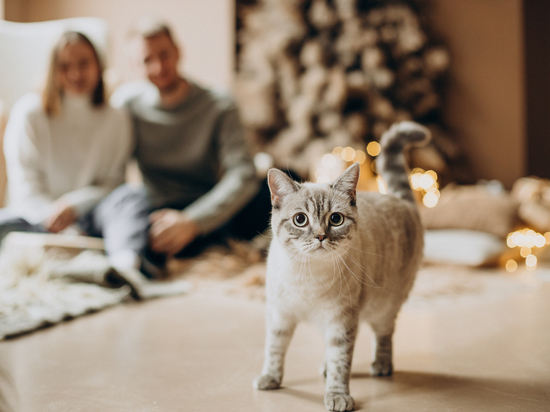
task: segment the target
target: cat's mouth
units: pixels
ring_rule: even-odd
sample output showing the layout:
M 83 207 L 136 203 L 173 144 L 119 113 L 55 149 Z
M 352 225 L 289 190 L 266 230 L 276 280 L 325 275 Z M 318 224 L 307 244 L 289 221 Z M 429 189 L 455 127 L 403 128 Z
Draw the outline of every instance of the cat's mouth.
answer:
M 328 248 L 326 243 L 320 242 L 312 249 L 313 252 L 322 251 L 328 251 Z

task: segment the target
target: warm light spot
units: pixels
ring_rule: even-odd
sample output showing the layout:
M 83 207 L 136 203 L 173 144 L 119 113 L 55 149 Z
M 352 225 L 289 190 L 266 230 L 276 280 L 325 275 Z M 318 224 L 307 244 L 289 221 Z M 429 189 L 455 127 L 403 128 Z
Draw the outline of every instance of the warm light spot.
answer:
M 415 173 L 421 174 L 421 175 L 425 173 L 425 171 L 421 168 L 414 168 L 411 172 L 411 174 L 417 174 Z
M 508 247 L 513 248 L 517 246 L 514 239 L 514 234 L 509 234 L 507 238 L 507 243 Z
M 436 172 L 432 170 L 429 170 L 424 173 L 432 177 L 433 181 L 436 182 L 438 177 Z
M 341 155 L 342 159 L 348 162 L 352 162 L 355 157 L 355 151 L 354 149 L 350 147 L 347 147 L 342 150 Z
M 509 259 L 506 263 L 505 267 L 508 272 L 512 272 L 516 271 L 518 266 L 516 261 L 512 259 Z
M 414 190 L 420 190 L 421 188 L 420 184 L 420 180 L 423 175 L 424 174 L 418 173 L 414 173 L 410 176 L 411 180 L 411 186 L 413 189 Z
M 337 159 L 331 154 L 325 154 L 322 158 L 321 162 L 322 166 L 323 166 L 330 169 L 336 165 Z
M 539 248 L 541 248 L 546 244 L 546 240 L 544 236 L 541 234 L 537 234 L 535 242 L 535 246 Z
M 357 150 L 355 153 L 355 158 L 354 160 L 360 164 L 363 164 L 366 160 L 367 156 L 366 156 L 365 152 L 361 151 L 362 150 Z
M 526 246 L 532 248 L 535 246 L 536 238 L 536 232 L 535 232 L 532 230 L 528 230 L 525 235 L 526 239 Z
M 546 242 L 546 244 L 550 244 L 550 232 L 546 232 L 544 235 Z
M 537 264 L 537 259 L 534 255 L 530 255 L 526 257 L 526 266 L 529 268 L 535 268 Z
M 531 256 L 531 248 L 527 246 L 523 246 L 520 250 L 520 255 L 525 258 L 527 258 L 530 254 Z
M 515 237 L 515 242 L 517 246 L 522 247 L 526 245 L 526 239 L 525 235 L 519 232 L 516 232 L 517 235 Z
M 332 151 L 332 154 L 335 156 L 341 156 L 341 151 L 342 153 L 343 148 L 339 146 L 335 147 Z
M 428 189 L 427 193 L 432 193 L 436 195 L 439 200 L 440 196 L 440 191 L 435 187 L 430 187 L 432 188 Z
M 381 150 L 381 147 L 379 143 L 375 141 L 371 141 L 367 146 L 366 148 L 367 152 L 370 156 L 375 157 L 379 155 Z
M 385 183 L 379 175 L 376 179 L 378 187 L 380 193 L 385 194 L 387 194 L 387 187 Z
M 436 206 L 438 202 L 438 197 L 435 193 L 431 192 L 427 192 L 422 199 L 423 204 L 428 208 L 432 208 Z
M 316 183 L 322 184 L 331 182 L 331 179 L 326 175 L 321 175 L 317 178 Z
M 434 185 L 435 181 L 432 176 L 426 173 L 420 177 L 419 182 L 420 187 L 426 191 Z

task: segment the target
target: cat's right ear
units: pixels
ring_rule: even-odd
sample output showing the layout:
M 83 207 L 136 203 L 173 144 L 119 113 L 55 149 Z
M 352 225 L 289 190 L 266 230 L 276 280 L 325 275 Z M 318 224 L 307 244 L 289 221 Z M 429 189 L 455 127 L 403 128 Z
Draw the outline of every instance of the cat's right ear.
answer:
M 292 193 L 296 192 L 299 188 L 298 184 L 293 180 L 286 174 L 278 169 L 273 168 L 268 171 L 267 179 L 269 187 L 271 194 L 271 203 L 274 208 L 280 208 L 285 197 Z

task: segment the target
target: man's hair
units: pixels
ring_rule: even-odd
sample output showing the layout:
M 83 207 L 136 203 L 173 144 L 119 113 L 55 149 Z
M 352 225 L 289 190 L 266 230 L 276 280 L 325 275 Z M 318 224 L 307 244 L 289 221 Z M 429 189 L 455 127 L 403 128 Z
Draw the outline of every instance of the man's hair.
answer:
M 59 59 L 60 52 L 69 44 L 82 43 L 88 45 L 92 50 L 99 68 L 99 75 L 98 84 L 92 94 L 92 104 L 97 107 L 101 106 L 106 102 L 105 87 L 102 74 L 103 72 L 103 66 L 96 49 L 91 41 L 84 34 L 74 31 L 69 31 L 62 34 L 60 38 L 52 50 L 45 85 L 42 91 L 42 104 L 45 111 L 48 116 L 55 116 L 61 114 L 61 102 L 62 92 L 59 87 L 58 77 Z
M 162 35 L 167 36 L 174 45 L 177 45 L 172 35 L 172 32 L 168 24 L 163 21 L 159 20 L 151 19 L 145 19 L 138 22 L 130 32 L 131 37 L 138 37 L 142 39 L 148 39 Z

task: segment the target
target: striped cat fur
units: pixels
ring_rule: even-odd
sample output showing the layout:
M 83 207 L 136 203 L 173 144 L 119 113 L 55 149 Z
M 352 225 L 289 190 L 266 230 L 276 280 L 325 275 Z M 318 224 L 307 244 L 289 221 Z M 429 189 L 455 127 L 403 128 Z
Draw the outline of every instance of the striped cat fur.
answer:
M 353 164 L 334 182 L 329 184 L 297 183 L 280 170 L 271 169 L 268 175 L 272 204 L 272 224 L 273 237 L 268 255 L 266 282 L 266 335 L 265 358 L 262 372 L 254 381 L 254 387 L 263 390 L 279 388 L 282 382 L 285 354 L 296 326 L 301 321 L 313 323 L 322 331 L 325 345 L 324 373 L 326 377 L 325 406 L 330 411 L 350 411 L 354 409 L 354 401 L 349 392 L 350 369 L 358 327 L 361 322 L 368 323 L 374 332 L 374 360 L 371 367 L 373 376 L 386 376 L 392 373 L 392 339 L 397 315 L 411 289 L 422 257 L 423 243 L 423 231 L 408 178 L 404 150 L 407 146 L 425 143 L 430 137 L 428 129 L 414 122 L 402 122 L 392 126 L 381 138 L 381 153 L 377 161 L 377 167 L 388 188 L 387 195 L 371 192 L 356 192 L 360 169 L 359 164 Z

